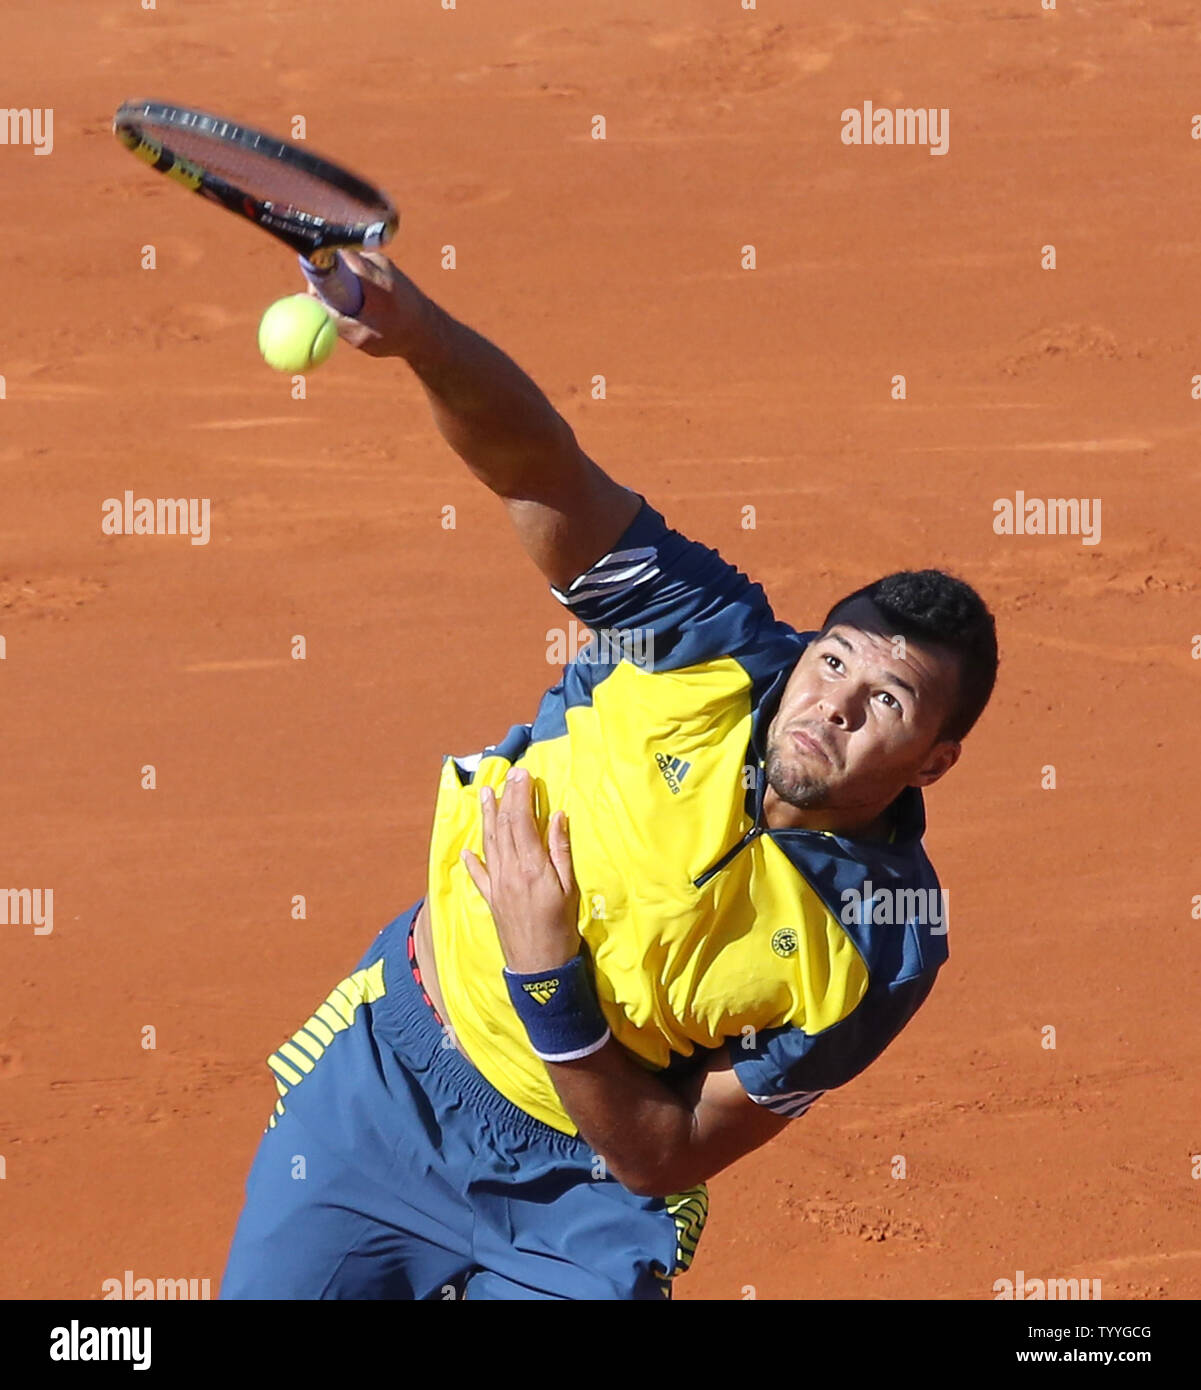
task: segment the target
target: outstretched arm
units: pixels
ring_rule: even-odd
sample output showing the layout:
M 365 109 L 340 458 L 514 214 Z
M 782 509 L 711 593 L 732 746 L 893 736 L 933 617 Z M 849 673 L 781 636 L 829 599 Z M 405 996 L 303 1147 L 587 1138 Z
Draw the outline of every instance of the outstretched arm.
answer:
M 612 479 L 581 451 L 571 428 L 532 380 L 496 346 L 442 310 L 381 253 L 348 253 L 345 258 L 363 282 L 364 302 L 357 319 L 336 316 L 341 337 L 371 356 L 401 358 L 409 364 L 427 393 L 438 430 L 475 475 L 503 501 L 524 548 L 551 584 L 563 589 L 611 549 L 639 509 L 638 496 Z

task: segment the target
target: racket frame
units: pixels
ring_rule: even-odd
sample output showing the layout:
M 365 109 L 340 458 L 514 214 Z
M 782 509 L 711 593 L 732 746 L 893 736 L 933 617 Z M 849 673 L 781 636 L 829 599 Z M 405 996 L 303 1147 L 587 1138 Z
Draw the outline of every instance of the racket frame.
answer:
M 377 248 L 387 243 L 397 231 L 399 215 L 386 193 L 340 166 L 296 145 L 245 125 L 190 108 L 159 101 L 139 100 L 124 103 L 114 116 L 114 135 L 136 156 L 164 175 L 263 228 L 319 269 L 334 270 L 339 266 L 338 248 Z M 281 160 L 356 199 L 379 206 L 383 217 L 359 223 L 337 222 L 253 196 L 170 148 L 170 129 L 186 130 L 240 147 L 258 155 Z M 147 121 L 154 123 L 153 131 L 144 128 Z

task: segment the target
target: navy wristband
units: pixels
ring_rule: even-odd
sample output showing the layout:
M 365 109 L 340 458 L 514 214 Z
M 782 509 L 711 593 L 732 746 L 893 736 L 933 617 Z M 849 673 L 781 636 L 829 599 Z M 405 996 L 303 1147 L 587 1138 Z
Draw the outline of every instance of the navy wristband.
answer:
M 567 1062 L 585 1057 L 599 1050 L 610 1038 L 610 1030 L 600 1008 L 588 970 L 586 958 L 582 952 L 559 968 L 523 975 L 506 969 L 503 973 L 513 1006 L 526 1031 L 534 1051 L 542 1061 Z

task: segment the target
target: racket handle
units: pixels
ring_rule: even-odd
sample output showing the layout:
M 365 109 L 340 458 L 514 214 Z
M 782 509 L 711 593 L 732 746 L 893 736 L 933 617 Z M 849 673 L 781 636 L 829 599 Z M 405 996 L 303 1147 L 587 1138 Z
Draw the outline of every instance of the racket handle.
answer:
M 363 292 L 360 280 L 339 253 L 328 267 L 315 266 L 302 255 L 299 259 L 303 273 L 325 303 L 336 312 L 352 317 L 357 315 L 363 304 Z

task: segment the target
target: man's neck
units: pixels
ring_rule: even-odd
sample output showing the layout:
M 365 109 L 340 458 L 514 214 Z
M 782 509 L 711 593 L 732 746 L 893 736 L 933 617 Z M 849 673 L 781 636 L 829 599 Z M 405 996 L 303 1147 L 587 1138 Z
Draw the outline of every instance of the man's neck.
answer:
M 839 809 L 800 809 L 785 801 L 769 786 L 765 791 L 762 810 L 763 825 L 771 829 L 800 829 L 831 832 L 847 838 L 871 841 L 888 841 L 894 827 L 893 802 L 883 808 L 870 808 L 858 816 Z

